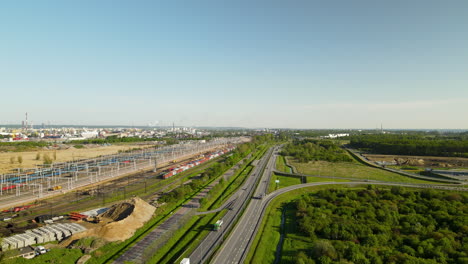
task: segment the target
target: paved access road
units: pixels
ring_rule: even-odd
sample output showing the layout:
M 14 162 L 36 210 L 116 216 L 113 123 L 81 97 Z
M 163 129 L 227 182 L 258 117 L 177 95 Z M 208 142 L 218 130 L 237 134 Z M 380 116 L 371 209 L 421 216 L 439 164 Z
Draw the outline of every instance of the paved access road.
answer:
M 271 167 L 271 161 L 270 156 L 273 156 L 273 152 L 277 150 L 277 146 L 269 149 L 249 176 L 241 187 L 227 202 L 229 210 L 223 217 L 223 224 L 220 230 L 210 232 L 194 251 L 189 256 L 191 263 L 206 263 L 206 259 L 210 256 L 216 247 L 222 243 L 222 238 L 227 228 L 231 227 L 244 207 L 244 206 L 251 198 L 255 191 L 255 195 L 260 195 L 260 193 L 264 193 L 265 185 L 263 178 L 256 190 L 255 189 L 256 183 L 263 174 L 262 173 L 263 167 L 266 170 Z M 254 199 L 251 201 L 258 201 Z

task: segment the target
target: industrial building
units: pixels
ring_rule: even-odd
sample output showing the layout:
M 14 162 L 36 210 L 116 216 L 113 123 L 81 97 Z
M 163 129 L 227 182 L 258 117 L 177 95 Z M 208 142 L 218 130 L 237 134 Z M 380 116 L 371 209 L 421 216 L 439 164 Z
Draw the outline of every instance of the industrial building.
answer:
M 58 224 L 48 225 L 41 227 L 35 229 L 29 230 L 22 234 L 18 234 L 2 239 L 1 247 L 2 251 L 21 248 L 36 244 L 39 244 L 54 241 L 60 241 L 71 236 L 71 235 L 82 232 L 86 230 L 86 228 L 76 223 L 67 223 L 63 224 Z

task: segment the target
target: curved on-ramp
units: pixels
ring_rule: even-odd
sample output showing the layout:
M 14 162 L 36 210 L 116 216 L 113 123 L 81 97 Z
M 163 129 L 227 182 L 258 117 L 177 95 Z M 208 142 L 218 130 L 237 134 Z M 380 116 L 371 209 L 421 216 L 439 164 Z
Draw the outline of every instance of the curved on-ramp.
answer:
M 278 190 L 265 196 L 261 203 L 260 211 L 257 211 L 250 214 L 246 211 L 218 253 L 216 254 L 211 263 L 243 263 L 252 244 L 254 238 L 258 231 L 267 207 L 274 198 L 291 191 L 303 188 L 324 185 L 365 185 L 370 184 L 375 185 L 396 186 L 418 188 L 426 188 L 450 190 L 463 191 L 468 191 L 468 188 L 445 186 L 418 184 L 397 183 L 379 182 L 368 182 L 364 181 L 350 182 L 334 182 L 323 182 L 309 183 L 289 186 Z M 252 229 L 248 228 L 244 228 L 247 223 L 255 222 L 255 227 Z M 238 243 L 239 240 L 243 240 L 247 243 Z M 234 245 L 246 245 L 243 247 L 237 247 Z

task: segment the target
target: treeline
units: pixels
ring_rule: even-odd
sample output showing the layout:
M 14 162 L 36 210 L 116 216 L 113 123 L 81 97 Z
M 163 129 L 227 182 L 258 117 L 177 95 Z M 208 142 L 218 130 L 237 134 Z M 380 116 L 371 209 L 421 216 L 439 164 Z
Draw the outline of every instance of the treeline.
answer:
M 365 190 L 358 191 L 352 190 L 321 190 L 314 194 L 303 196 L 295 202 L 296 214 L 298 225 L 296 232 L 298 236 L 303 237 L 314 245 L 310 249 L 297 252 L 296 263 L 371 263 L 375 264 L 388 263 L 468 263 L 468 218 L 467 211 L 468 195 L 430 190 L 416 191 L 395 187 L 388 189 L 380 189 L 370 186 Z
M 281 155 L 288 156 L 292 156 L 300 162 L 318 161 L 319 160 L 333 162 L 343 162 L 352 161 L 352 159 L 348 156 L 346 152 L 333 142 L 329 140 L 319 140 L 305 139 L 303 140 L 297 140 L 284 146 L 281 152 Z
M 76 140 L 68 142 L 71 144 L 103 144 L 110 143 L 108 144 L 117 143 L 129 143 L 135 142 L 156 141 L 166 141 L 167 144 L 175 144 L 179 141 L 173 138 L 148 138 L 130 137 L 126 137 L 110 136 L 103 139 L 100 138 L 92 139 Z
M 352 136 L 350 140 L 350 146 L 374 153 L 382 154 L 405 155 L 436 156 L 468 157 L 468 137 L 464 136 L 452 137 L 426 137 L 418 135 L 370 135 Z

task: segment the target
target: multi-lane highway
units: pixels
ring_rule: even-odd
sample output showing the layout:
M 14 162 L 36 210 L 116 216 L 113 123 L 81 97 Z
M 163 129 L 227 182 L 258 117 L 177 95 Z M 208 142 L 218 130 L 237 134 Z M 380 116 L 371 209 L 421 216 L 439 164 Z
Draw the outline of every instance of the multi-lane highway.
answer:
M 223 224 L 220 230 L 210 232 L 194 251 L 189 256 L 191 263 L 205 263 L 216 247 L 222 243 L 223 236 L 227 230 L 233 225 L 237 217 L 242 211 L 245 206 L 249 201 L 252 195 L 257 196 L 264 194 L 267 184 L 264 179 L 258 184 L 258 188 L 256 188 L 258 180 L 264 175 L 267 174 L 262 173 L 263 169 L 267 170 L 271 170 L 272 167 L 271 160 L 275 160 L 270 158 L 277 149 L 278 148 L 270 148 L 260 160 L 257 166 L 253 170 L 252 172 L 240 189 L 228 200 L 229 208 L 223 219 Z M 257 199 L 253 199 L 252 202 L 256 203 Z
M 276 154 L 268 155 L 268 160 L 259 183 L 249 204 L 232 233 L 225 242 L 220 250 L 213 260 L 213 263 L 240 263 L 246 252 L 251 241 L 252 235 L 256 229 L 261 216 L 261 213 L 266 195 L 270 178 L 272 173 L 275 168 Z M 274 151 L 278 151 L 276 147 Z
M 285 193 L 296 189 L 315 186 L 335 184 L 348 185 L 357 185 L 370 184 L 368 181 L 341 182 L 320 182 L 295 185 L 286 187 L 266 195 L 261 199 L 254 199 L 265 193 L 268 186 L 268 180 L 275 169 L 275 165 L 276 155 L 271 155 L 263 174 L 259 185 L 252 200 L 239 221 L 233 231 L 223 244 L 220 249 L 211 262 L 216 264 L 219 263 L 227 264 L 234 263 L 244 263 L 246 255 L 257 232 L 267 206 L 274 198 Z M 448 190 L 468 191 L 468 188 L 464 188 L 459 186 L 437 185 L 425 184 L 411 184 L 373 181 L 371 184 L 375 185 L 400 186 L 404 187 L 427 188 L 432 188 Z

